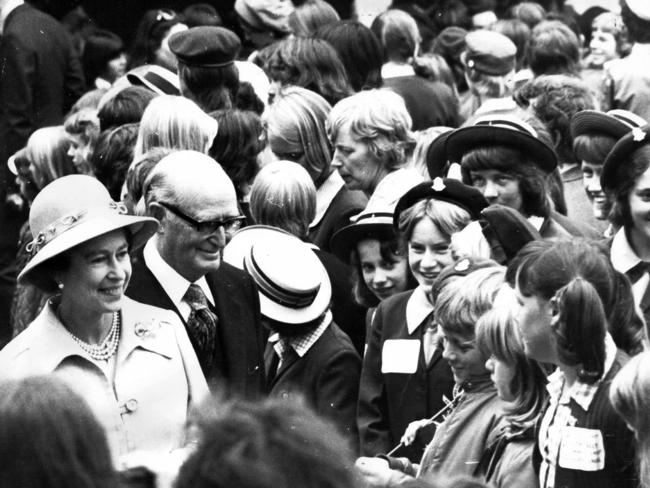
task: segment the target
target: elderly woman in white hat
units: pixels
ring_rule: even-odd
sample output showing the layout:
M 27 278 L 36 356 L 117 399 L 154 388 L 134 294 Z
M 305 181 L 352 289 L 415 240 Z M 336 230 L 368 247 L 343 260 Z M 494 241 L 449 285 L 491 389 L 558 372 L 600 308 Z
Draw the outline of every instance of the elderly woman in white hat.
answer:
M 303 398 L 319 414 L 331 419 L 356 446 L 356 412 L 361 360 L 348 336 L 334 323 L 330 309 L 332 289 L 326 270 L 310 246 L 291 234 L 273 227 L 257 225 L 245 228 L 236 234 L 224 250 L 224 261 L 246 270 L 258 286 L 263 324 L 272 332 L 264 355 L 270 397 Z
M 156 231 L 157 223 L 154 219 L 128 216 L 122 205 L 112 201 L 106 189 L 94 178 L 82 175 L 69 175 L 56 180 L 45 187 L 34 200 L 30 212 L 30 227 L 35 238 L 28 247 L 33 255 L 18 278 L 20 282 L 34 284 L 46 292 L 56 294 L 30 326 L 0 352 L 0 378 L 5 379 L 52 373 L 66 380 L 87 401 L 107 432 L 112 453 L 118 467 L 129 461 L 125 455 L 138 451 L 154 451 L 157 455 L 170 452 L 185 445 L 185 427 L 189 406 L 207 394 L 207 386 L 186 333 L 174 313 L 135 302 L 123 296 L 131 274 L 129 251 L 143 244 Z

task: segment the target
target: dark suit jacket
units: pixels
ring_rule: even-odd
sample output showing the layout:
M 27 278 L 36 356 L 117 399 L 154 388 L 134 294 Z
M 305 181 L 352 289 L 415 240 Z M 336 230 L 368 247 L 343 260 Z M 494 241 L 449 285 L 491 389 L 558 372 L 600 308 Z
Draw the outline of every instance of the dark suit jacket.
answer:
M 356 422 L 355 422 L 361 364 L 361 360 L 348 337 L 333 321 L 302 358 L 296 355 L 281 365 L 270 385 L 270 397 L 290 399 L 295 396 L 302 396 L 317 413 L 330 419 L 340 427 L 341 432 L 356 446 L 357 438 Z
M 442 395 L 451 398 L 454 382 L 448 363 L 442 357 L 442 348 L 437 348 L 428 366 L 425 363 L 421 345 L 419 349 L 416 371 L 411 374 L 390 372 L 382 373 L 382 356 L 384 344 L 387 340 L 421 340 L 424 328 L 422 324 L 410 335 L 408 331 L 406 321 L 406 304 L 414 291 L 410 290 L 391 297 L 381 302 L 376 311 L 371 327 L 367 350 L 364 357 L 360 388 L 357 423 L 359 430 L 361 454 L 369 456 L 388 452 L 399 443 L 400 439 L 409 423 L 413 421 L 428 418 L 445 406 Z M 426 439 L 422 439 L 409 448 L 400 450 L 399 456 L 406 456 L 414 462 L 419 462 L 426 445 Z
M 261 321 L 259 299 L 257 289 L 248 274 L 226 263 L 222 262 L 218 270 L 205 276 L 215 301 L 216 314 L 219 320 L 218 327 L 219 339 L 223 355 L 222 362 L 215 368 L 217 372 L 206 379 L 211 387 L 223 377 L 228 392 L 249 398 L 259 397 L 265 390 L 265 383 L 263 353 L 266 337 Z M 132 277 L 125 295 L 135 300 L 162 308 L 173 310 L 180 314 L 163 288 L 146 265 L 142 255 L 140 250 L 133 261 Z
M 52 17 L 24 3 L 12 11 L 6 20 L 0 43 L 0 172 L 2 176 L 0 188 L 5 191 L 8 177 L 6 163 L 7 158 L 24 146 L 30 134 L 37 128 L 61 124 L 64 114 L 83 93 L 85 88 L 80 61 L 64 28 Z
M 334 321 L 350 338 L 359 355 L 363 355 L 366 334 L 365 329 L 365 318 L 367 309 L 361 306 L 354 301 L 352 274 L 351 267 L 345 264 L 332 254 L 319 250 L 314 251 L 325 268 L 330 279 L 332 287 L 331 309 Z

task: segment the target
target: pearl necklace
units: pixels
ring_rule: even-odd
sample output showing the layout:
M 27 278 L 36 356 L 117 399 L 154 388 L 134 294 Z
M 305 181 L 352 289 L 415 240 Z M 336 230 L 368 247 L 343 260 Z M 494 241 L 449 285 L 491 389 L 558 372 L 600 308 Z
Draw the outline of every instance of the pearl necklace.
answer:
M 116 352 L 119 341 L 121 325 L 121 314 L 117 311 L 113 313 L 112 326 L 106 338 L 98 345 L 88 343 L 75 336 L 71 331 L 66 328 L 67 332 L 78 345 L 95 360 L 101 361 L 110 359 Z

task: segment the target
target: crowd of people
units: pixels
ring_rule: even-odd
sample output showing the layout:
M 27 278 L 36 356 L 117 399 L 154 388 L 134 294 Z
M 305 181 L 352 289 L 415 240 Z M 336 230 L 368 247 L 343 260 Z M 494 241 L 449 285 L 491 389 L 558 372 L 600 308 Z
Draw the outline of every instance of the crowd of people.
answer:
M 650 3 L 646 0 L 455 0 L 378 2 L 309 0 L 237 0 L 227 15 L 209 3 L 149 10 L 142 16 L 130 45 L 79 7 L 58 20 L 24 0 L 0 1 L 0 486 L 63 488 L 173 487 L 178 488 L 463 488 L 633 488 L 650 486 L 650 117 Z

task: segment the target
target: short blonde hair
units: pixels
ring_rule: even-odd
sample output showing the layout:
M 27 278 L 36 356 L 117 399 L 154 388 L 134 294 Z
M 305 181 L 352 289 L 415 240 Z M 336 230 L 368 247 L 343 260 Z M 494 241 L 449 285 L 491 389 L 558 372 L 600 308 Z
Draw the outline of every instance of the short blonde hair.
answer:
M 68 134 L 80 136 L 83 142 L 93 148 L 96 141 L 99 135 L 100 129 L 100 124 L 97 110 L 92 108 L 84 108 L 72 114 L 65 120 L 64 125 L 65 130 Z
M 206 154 L 211 146 L 218 129 L 218 122 L 202 111 L 196 103 L 182 96 L 160 95 L 152 100 L 144 111 L 134 152 L 135 158 L 139 158 L 152 148 L 157 147 L 162 147 L 179 150 L 193 150 Z
M 512 429 L 525 429 L 533 427 L 544 407 L 547 396 L 546 391 L 546 375 L 540 364 L 536 361 L 526 357 L 523 342 L 520 335 L 514 305 L 516 300 L 514 291 L 508 284 L 504 283 L 499 290 L 492 309 L 481 316 L 476 323 L 476 333 L 479 349 L 487 356 L 491 356 L 513 367 L 515 372 L 509 387 L 514 399 L 506 409 L 507 419 Z
M 494 266 L 476 270 L 463 277 L 451 281 L 445 285 L 437 296 L 434 311 L 435 320 L 446 332 L 458 334 L 464 337 L 475 337 L 475 325 L 479 319 L 492 308 L 496 296 L 501 287 L 505 282 L 505 266 Z
M 400 214 L 398 226 L 400 234 L 403 240 L 408 242 L 412 236 L 414 228 L 422 219 L 427 218 L 444 234 L 449 237 L 465 228 L 470 223 L 472 218 L 469 212 L 465 209 L 450 202 L 429 198 L 418 201 L 410 207 L 406 209 Z
M 32 133 L 27 142 L 25 150 L 25 157 L 30 163 L 30 168 L 35 183 L 40 190 L 54 180 L 63 176 L 77 173 L 71 158 L 67 154 L 70 145 L 70 141 L 62 125 L 38 129 Z
M 648 412 L 650 405 L 650 371 L 647 366 L 650 359 L 650 351 L 645 351 L 629 359 L 612 381 L 609 392 L 610 400 L 615 410 L 634 431 L 637 443 L 636 449 L 641 486 L 647 486 L 650 482 L 650 416 Z
M 302 239 L 306 238 L 309 231 L 309 226 L 316 214 L 316 189 L 311 178 L 305 169 L 297 163 L 286 161 L 277 161 L 268 164 L 261 169 L 254 181 L 250 196 L 250 208 L 253 218 L 257 224 L 269 225 L 280 228 Z
M 407 109 L 403 98 L 394 92 L 384 89 L 374 89 L 360 92 L 342 100 L 335 105 L 329 115 L 327 126 L 330 141 L 334 143 L 340 130 L 345 126 L 349 126 L 353 139 L 366 143 L 371 154 L 390 172 L 400 168 L 404 165 L 411 154 L 415 145 L 415 140 L 411 131 L 412 125 L 412 119 Z

